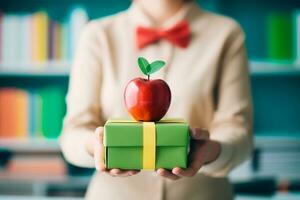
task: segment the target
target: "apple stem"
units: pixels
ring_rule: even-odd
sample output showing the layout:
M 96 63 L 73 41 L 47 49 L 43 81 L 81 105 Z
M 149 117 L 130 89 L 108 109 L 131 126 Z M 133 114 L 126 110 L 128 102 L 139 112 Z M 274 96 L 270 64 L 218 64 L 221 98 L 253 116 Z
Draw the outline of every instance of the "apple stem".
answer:
M 148 78 L 148 82 L 150 79 L 150 74 L 148 74 L 147 76 Z

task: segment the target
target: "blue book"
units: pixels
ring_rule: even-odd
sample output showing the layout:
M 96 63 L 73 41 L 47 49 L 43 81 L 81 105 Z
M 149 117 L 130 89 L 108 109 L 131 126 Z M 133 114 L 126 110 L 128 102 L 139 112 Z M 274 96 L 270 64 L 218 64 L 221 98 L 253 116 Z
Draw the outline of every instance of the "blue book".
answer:
M 77 7 L 73 9 L 70 14 L 69 24 L 70 28 L 70 43 L 69 60 L 72 60 L 74 56 L 75 51 L 79 40 L 80 34 L 83 28 L 87 22 L 88 20 L 88 15 L 85 9 L 81 7 Z
M 36 100 L 36 96 L 34 91 L 32 90 L 30 91 L 29 92 L 29 110 L 28 114 L 30 115 L 28 117 L 29 121 L 28 119 L 29 126 L 28 124 L 29 129 L 28 131 L 30 139 L 31 137 L 32 139 L 35 135 L 36 131 Z
M 28 123 L 29 130 L 28 130 L 30 139 L 31 138 L 34 138 L 41 137 L 41 109 L 42 111 L 41 104 L 41 98 L 38 92 L 34 90 L 30 90 L 29 93 L 29 110 Z
M 295 43 L 294 49 L 296 53 L 296 62 L 297 66 L 299 66 L 300 68 L 300 10 L 298 10 L 294 12 L 294 32 L 295 40 L 294 45 Z

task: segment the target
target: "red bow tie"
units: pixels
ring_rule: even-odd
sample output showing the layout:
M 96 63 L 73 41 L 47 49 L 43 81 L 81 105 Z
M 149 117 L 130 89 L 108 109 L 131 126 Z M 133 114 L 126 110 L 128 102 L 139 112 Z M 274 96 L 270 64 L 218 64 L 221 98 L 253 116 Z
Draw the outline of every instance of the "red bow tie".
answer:
M 144 27 L 139 26 L 136 30 L 136 38 L 137 46 L 140 50 L 141 49 L 145 47 L 162 39 L 166 39 L 167 40 L 173 44 L 182 48 L 186 48 L 189 45 L 191 33 L 189 25 L 186 21 L 182 21 L 173 27 L 169 29 L 164 30 L 160 29 L 155 29 Z

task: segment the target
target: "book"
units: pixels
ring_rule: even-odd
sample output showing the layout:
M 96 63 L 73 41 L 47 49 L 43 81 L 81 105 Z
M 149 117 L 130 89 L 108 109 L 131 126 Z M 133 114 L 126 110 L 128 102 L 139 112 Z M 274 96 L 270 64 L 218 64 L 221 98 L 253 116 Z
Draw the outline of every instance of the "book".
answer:
M 10 63 L 11 58 L 11 46 L 10 42 L 11 42 L 10 36 L 11 28 L 11 16 L 9 15 L 4 15 L 2 21 L 2 32 L 1 37 L 2 35 L 1 42 L 2 40 L 1 44 L 2 60 L 3 65 L 2 68 L 5 69 L 6 69 L 8 64 Z
M 293 61 L 295 58 L 294 54 L 293 41 L 293 30 L 292 26 L 293 22 L 292 17 L 292 13 L 290 12 L 272 12 L 267 18 L 267 50 L 268 58 L 272 60 L 286 60 Z
M 11 44 L 10 48 L 11 48 L 11 57 L 10 64 L 13 66 L 9 66 L 7 67 L 17 68 L 18 60 L 21 56 L 21 35 L 23 34 L 19 34 L 22 32 L 22 19 L 20 15 L 16 15 L 16 14 L 11 16 L 11 31 L 10 36 Z
M 3 60 L 6 66 L 5 67 L 9 69 L 15 69 L 16 64 L 18 61 L 20 50 L 19 45 L 20 39 L 20 33 L 19 35 L 20 29 L 20 19 L 18 15 L 12 14 L 4 17 L 4 37 L 3 39 L 5 40 L 4 47 L 4 56 Z
M 21 18 L 21 30 L 22 34 L 20 34 L 20 57 L 19 62 L 23 64 L 19 66 L 24 70 L 29 70 L 28 67 L 32 62 L 32 50 L 31 52 L 32 46 L 32 39 L 33 41 L 32 32 L 32 16 L 29 14 L 24 14 Z
M 0 138 L 30 139 L 31 138 L 58 138 L 62 128 L 62 123 L 66 108 L 65 103 L 65 91 L 58 87 L 48 87 L 38 90 L 25 90 L 13 88 L 0 88 Z
M 69 54 L 70 49 L 69 51 L 71 45 L 70 44 L 70 35 L 69 37 L 70 29 L 69 24 L 67 22 L 63 22 L 62 24 L 61 31 L 62 37 L 63 39 L 61 44 L 62 46 L 61 50 L 62 48 L 62 56 L 64 61 L 67 61 L 69 58 L 70 52 Z
M 33 35 L 32 33 L 33 43 L 33 51 L 32 55 L 33 57 L 33 61 L 37 63 L 42 63 L 47 61 L 48 55 L 48 16 L 46 12 L 42 11 L 35 13 L 32 17 Z
M 294 35 L 295 41 L 294 45 L 295 43 L 294 49 L 296 53 L 296 65 L 300 66 L 300 10 L 298 10 L 294 12 Z
M 16 114 L 15 125 L 16 128 L 15 133 L 17 138 L 23 138 L 23 139 L 27 137 L 28 129 L 28 117 L 27 119 L 29 108 L 29 97 L 27 92 L 23 90 L 16 90 L 15 92 L 15 96 L 16 100 L 15 105 L 14 104 Z
M 88 21 L 88 17 L 87 13 L 84 8 L 78 7 L 76 8 L 74 8 L 71 12 L 69 21 L 70 23 L 70 32 L 72 33 L 70 39 L 70 45 L 69 58 L 70 60 L 73 58 L 74 54 L 74 50 L 76 49 L 77 43 L 79 39 L 81 32 L 84 26 L 87 22 Z
M 57 22 L 55 28 L 55 30 L 54 35 L 55 33 L 54 40 L 54 45 L 55 49 L 54 53 L 55 51 L 54 59 L 60 61 L 58 60 L 63 60 L 62 50 L 63 46 L 62 44 L 63 42 L 63 36 L 62 27 L 61 23 Z
M 2 34 L 3 26 L 2 28 L 3 24 L 3 14 L 4 13 L 0 12 L 0 63 L 2 59 L 2 47 L 1 49 L 2 45 L 2 41 L 3 43 L 2 38 Z
M 40 121 L 41 114 L 40 116 L 41 106 L 41 102 L 40 97 L 36 91 L 34 90 L 30 90 L 29 92 L 28 90 L 29 101 L 28 110 L 29 108 L 28 117 L 29 120 L 28 125 L 28 137 L 31 138 L 36 138 L 41 137 L 40 129 L 41 131 L 40 124 L 41 119 Z
M 16 89 L 10 88 L 1 88 L 0 91 L 0 137 L 3 138 L 12 138 L 16 137 L 16 121 L 17 117 L 16 102 Z
M 50 24 L 49 33 L 49 47 L 49 60 L 56 61 L 62 60 L 62 41 L 62 37 L 61 24 L 58 22 L 51 20 Z
M 80 7 L 75 7 L 65 18 L 55 19 L 51 18 L 46 11 L 40 11 L 32 13 L 0 13 L 0 66 L 2 70 L 15 71 L 19 70 L 24 71 L 34 69 L 38 66 L 39 69 L 50 67 L 57 63 L 63 63 L 66 68 L 73 58 L 74 50 L 79 39 L 81 30 L 88 20 L 86 10 Z
M 50 88 L 45 88 L 41 90 L 40 89 L 39 95 L 40 93 L 42 103 L 41 118 L 41 131 L 43 135 L 43 137 L 48 138 L 57 138 L 59 135 L 61 131 L 62 127 L 62 123 L 65 112 L 65 92 L 60 88 L 52 87 L 48 87 Z

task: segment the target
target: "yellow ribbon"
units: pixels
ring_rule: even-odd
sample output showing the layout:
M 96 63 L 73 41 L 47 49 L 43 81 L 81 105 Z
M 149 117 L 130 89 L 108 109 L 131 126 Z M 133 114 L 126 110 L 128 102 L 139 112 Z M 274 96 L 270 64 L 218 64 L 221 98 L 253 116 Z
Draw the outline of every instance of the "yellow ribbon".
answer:
M 155 165 L 156 145 L 156 138 L 155 123 L 153 122 L 143 122 L 143 169 L 150 170 L 155 169 Z

